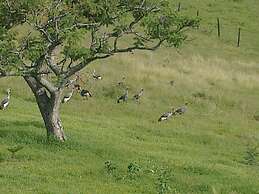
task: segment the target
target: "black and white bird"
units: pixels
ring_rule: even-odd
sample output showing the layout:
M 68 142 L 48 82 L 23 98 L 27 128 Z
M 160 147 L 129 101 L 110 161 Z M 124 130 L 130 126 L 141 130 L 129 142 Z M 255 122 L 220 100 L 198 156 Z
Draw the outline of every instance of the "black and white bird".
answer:
M 122 102 L 126 102 L 128 99 L 128 88 L 126 88 L 126 90 L 124 94 L 117 99 L 117 103 L 120 103 L 122 100 Z
M 96 80 L 102 80 L 102 76 L 97 74 L 96 73 L 95 69 L 92 74 L 93 78 Z
M 174 115 L 175 115 L 175 110 L 173 107 L 172 110 L 168 112 L 163 113 L 158 120 L 159 122 L 168 120 L 168 119 Z
M 62 103 L 67 103 L 72 97 L 74 92 L 74 88 L 72 88 L 72 89 L 69 93 L 65 94 L 62 100 Z
M 7 89 L 7 96 L 2 100 L 0 106 L 1 104 L 0 108 L 1 110 L 5 110 L 8 106 L 10 102 L 10 97 L 11 89 L 9 89 L 11 88 Z
M 133 100 L 134 98 L 136 102 L 139 102 L 141 97 L 144 93 L 144 89 L 142 87 L 140 91 L 138 92 L 140 93 L 138 93 L 133 96 Z
M 186 113 L 187 109 L 187 105 L 190 103 L 186 102 L 183 106 L 179 107 L 175 110 L 175 113 L 181 115 L 185 113 Z
M 80 93 L 80 94 L 84 99 L 88 99 L 88 97 L 92 97 L 92 95 L 88 90 L 84 89 L 82 89 Z

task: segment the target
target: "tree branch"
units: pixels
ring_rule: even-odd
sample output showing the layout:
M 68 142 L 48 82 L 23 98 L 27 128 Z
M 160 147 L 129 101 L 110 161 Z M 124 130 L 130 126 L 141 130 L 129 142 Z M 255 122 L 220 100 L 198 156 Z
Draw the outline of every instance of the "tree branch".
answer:
M 44 71 L 36 73 L 29 72 L 23 71 L 25 72 L 6 72 L 2 70 L 0 70 L 0 78 L 9 77 L 20 77 L 29 76 L 36 75 L 34 76 L 47 75 L 52 73 L 49 71 Z
M 45 79 L 41 76 L 33 76 L 38 82 L 52 94 L 58 89 L 52 84 L 52 83 Z
M 58 68 L 58 64 L 54 63 L 50 56 L 47 54 L 46 56 L 45 54 L 45 59 L 48 67 L 53 71 L 55 75 L 60 75 L 61 73 L 61 71 L 59 67 Z
M 159 48 L 161 45 L 165 40 L 165 39 L 161 40 L 155 45 L 150 47 L 140 46 L 142 47 L 138 46 L 135 46 L 122 49 L 113 50 L 112 53 L 114 54 L 118 53 L 131 52 L 135 50 L 146 50 L 153 51 Z
M 36 27 L 38 31 L 39 31 L 43 34 L 46 39 L 47 40 L 51 43 L 53 43 L 54 42 L 51 37 L 49 33 L 45 30 L 43 30 L 45 29 L 37 25 Z
M 135 46 L 122 49 L 119 49 L 113 50 L 109 53 L 102 55 L 97 56 L 90 58 L 87 59 L 75 66 L 71 67 L 71 69 L 66 72 L 65 77 L 68 78 L 75 74 L 77 72 L 81 70 L 85 67 L 90 63 L 93 61 L 100 59 L 108 58 L 114 55 L 115 54 L 120 53 L 124 53 L 131 52 L 135 50 L 146 50 L 153 51 L 159 48 L 161 45 L 165 40 L 163 39 L 164 40 L 160 40 L 156 45 L 149 47 L 143 47 Z

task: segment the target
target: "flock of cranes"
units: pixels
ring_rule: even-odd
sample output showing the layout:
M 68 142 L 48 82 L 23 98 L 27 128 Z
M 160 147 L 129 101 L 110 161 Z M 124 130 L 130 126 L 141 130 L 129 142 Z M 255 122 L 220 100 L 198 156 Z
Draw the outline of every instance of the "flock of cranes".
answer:
M 65 94 L 62 100 L 62 103 L 65 103 L 69 102 L 73 95 L 75 91 L 75 90 L 81 94 L 79 95 L 85 99 L 88 99 L 88 97 L 92 97 L 92 94 L 86 89 L 82 89 L 80 85 L 79 84 L 75 84 L 74 86 L 73 84 L 71 91 Z
M 70 101 L 73 96 L 75 92 L 75 91 L 79 93 L 82 98 L 87 99 L 92 96 L 91 92 L 88 90 L 84 88 L 82 88 L 80 84 L 78 84 L 79 80 L 84 83 L 85 83 L 78 74 L 77 74 L 75 78 L 67 82 L 66 87 L 70 89 L 70 91 L 63 96 L 62 103 L 66 103 Z M 174 116 L 183 114 L 187 111 L 187 107 L 188 103 L 185 103 L 184 105 L 177 108 L 173 108 L 169 111 L 162 114 L 158 120 L 159 122 L 168 120 L 169 119 Z M 10 103 L 10 99 L 11 89 L 7 89 L 7 93 L 6 97 L 2 100 L 0 105 L 0 109 L 3 110 L 7 109 Z M 129 98 L 129 89 L 130 88 L 126 87 L 125 91 L 122 95 L 117 98 L 117 103 L 120 103 L 127 102 Z M 135 100 L 135 102 L 140 103 L 141 98 L 144 94 L 144 90 L 142 87 L 139 92 L 133 96 L 133 100 Z M 95 69 L 92 74 L 92 78 L 95 80 L 101 80 L 104 78 L 100 75 L 96 74 L 96 73 Z M 120 86 L 124 87 L 126 86 L 125 81 L 125 75 L 122 79 L 122 81 L 118 82 L 118 86 Z
M 185 113 L 187 111 L 187 107 L 188 103 L 186 102 L 184 105 L 179 107 L 175 109 L 176 108 L 172 108 L 171 111 L 163 113 L 159 119 L 158 120 L 159 122 L 167 120 L 172 117 L 177 115 L 181 115 Z

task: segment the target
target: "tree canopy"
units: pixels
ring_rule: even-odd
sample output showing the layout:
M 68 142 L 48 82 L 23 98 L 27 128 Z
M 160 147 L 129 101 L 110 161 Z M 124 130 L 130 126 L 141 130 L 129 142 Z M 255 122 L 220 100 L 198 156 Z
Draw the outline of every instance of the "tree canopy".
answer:
M 186 35 L 183 33 L 186 28 L 198 26 L 198 19 L 191 19 L 177 14 L 169 5 L 168 1 L 140 0 L 82 0 L 78 1 L 74 0 L 58 0 L 54 1 L 46 0 L 22 0 L 18 1 L 12 0 L 1 0 L 0 11 L 0 47 L 1 75 L 11 75 L 12 71 L 21 75 L 34 74 L 54 73 L 58 77 L 68 78 L 94 60 L 108 57 L 120 52 L 129 52 L 135 50 L 154 50 L 162 44 L 177 47 L 186 39 Z M 131 44 L 127 47 L 121 47 L 120 40 L 126 37 L 131 40 Z M 58 50 L 60 61 L 51 61 L 51 56 L 55 49 Z M 14 28 L 22 28 L 26 28 L 26 32 L 18 37 Z M 43 72 L 41 66 L 47 66 L 48 71 Z

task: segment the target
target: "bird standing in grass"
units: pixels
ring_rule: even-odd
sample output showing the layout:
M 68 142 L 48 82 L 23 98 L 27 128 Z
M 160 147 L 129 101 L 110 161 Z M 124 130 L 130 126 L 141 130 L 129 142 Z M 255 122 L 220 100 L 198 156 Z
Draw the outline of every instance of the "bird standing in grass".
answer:
M 88 99 L 88 97 L 92 97 L 92 95 L 88 90 L 84 89 L 82 89 L 80 93 L 80 94 L 84 99 Z
M 121 101 L 126 102 L 128 99 L 128 88 L 126 88 L 126 90 L 124 94 L 118 98 L 117 103 L 120 103 Z
M 179 107 L 175 110 L 175 113 L 180 115 L 184 114 L 187 110 L 187 105 L 190 103 L 186 102 L 183 106 Z
M 175 115 L 175 110 L 173 107 L 172 110 L 168 112 L 163 113 L 158 120 L 159 122 L 168 120 L 168 119 L 174 115 Z
M 74 88 L 72 88 L 72 90 L 63 97 L 62 102 L 63 103 L 67 103 L 72 97 L 74 92 Z
M 5 110 L 8 106 L 10 102 L 10 97 L 11 89 L 9 89 L 11 88 L 7 89 L 7 96 L 1 101 L 1 105 L 0 108 L 3 110 Z
M 135 94 L 133 97 L 134 100 L 135 98 L 135 101 L 139 103 L 141 97 L 144 93 L 144 89 L 142 87 L 140 91 L 138 92 L 140 93 Z
M 95 80 L 102 80 L 102 76 L 101 75 L 97 75 L 95 70 L 94 70 L 92 75 Z

